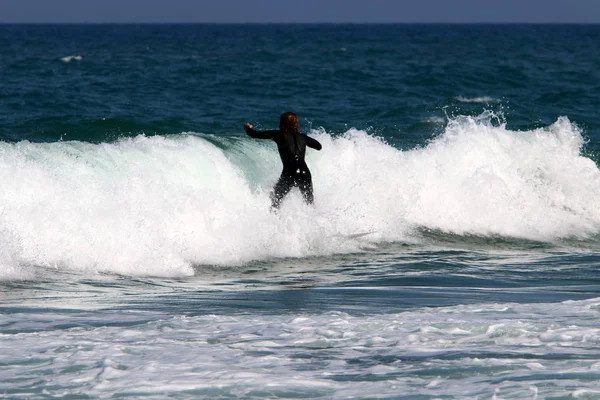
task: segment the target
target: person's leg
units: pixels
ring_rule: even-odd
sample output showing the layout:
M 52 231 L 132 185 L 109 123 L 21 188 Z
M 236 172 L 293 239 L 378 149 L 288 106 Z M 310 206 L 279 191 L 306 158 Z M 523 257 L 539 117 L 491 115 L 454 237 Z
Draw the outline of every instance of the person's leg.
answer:
M 313 204 L 314 200 L 313 191 L 312 180 L 310 175 L 309 175 L 299 183 L 299 188 L 302 194 L 304 199 L 307 204 Z
M 286 176 L 281 175 L 279 179 L 275 185 L 270 195 L 272 205 L 270 206 L 274 209 L 278 209 L 282 200 L 289 192 L 293 186 L 293 180 Z

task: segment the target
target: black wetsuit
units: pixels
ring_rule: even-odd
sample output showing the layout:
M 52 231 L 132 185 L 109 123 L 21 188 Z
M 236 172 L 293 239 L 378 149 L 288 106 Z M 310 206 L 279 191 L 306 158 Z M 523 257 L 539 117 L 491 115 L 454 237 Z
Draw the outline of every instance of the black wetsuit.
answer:
M 283 169 L 280 177 L 271 194 L 272 208 L 278 208 L 284 196 L 294 187 L 298 187 L 307 203 L 313 204 L 313 193 L 311 173 L 305 162 L 305 156 L 306 146 L 318 150 L 322 148 L 321 144 L 316 140 L 304 134 L 285 134 L 279 130 L 257 131 L 244 125 L 245 132 L 253 138 L 266 139 L 271 139 L 277 144 L 280 157 L 283 164 Z

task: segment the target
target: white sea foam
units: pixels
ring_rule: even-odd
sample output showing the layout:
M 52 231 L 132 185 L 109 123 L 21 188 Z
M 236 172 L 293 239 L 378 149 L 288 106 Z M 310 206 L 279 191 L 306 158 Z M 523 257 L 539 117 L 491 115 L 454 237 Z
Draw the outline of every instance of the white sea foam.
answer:
M 32 388 L 43 387 L 47 395 L 59 396 L 65 391 L 97 397 L 163 397 L 168 392 L 172 397 L 233 398 L 328 398 L 335 399 L 385 397 L 410 394 L 439 398 L 443 396 L 458 398 L 504 398 L 562 397 L 596 398 L 600 331 L 596 326 L 598 299 L 549 304 L 510 304 L 488 305 L 511 309 L 510 314 L 480 313 L 478 305 L 420 309 L 397 313 L 354 316 L 338 312 L 299 315 L 242 313 L 234 315 L 171 316 L 150 311 L 142 313 L 113 309 L 91 313 L 52 313 L 51 309 L 39 314 L 0 314 L 0 325 L 11 330 L 0 339 L 0 359 L 3 363 L 1 389 L 10 387 L 12 394 L 31 395 Z
M 70 55 L 72 56 L 67 56 L 60 58 L 61 61 L 67 63 L 68 63 L 74 60 L 76 61 L 80 61 L 84 58 L 82 56 L 78 55 Z
M 470 97 L 457 96 L 455 99 L 460 102 L 473 103 L 488 103 L 495 102 L 498 100 L 489 96 L 485 96 L 469 98 Z
M 245 138 L 227 139 L 204 136 L 138 137 L 109 144 L 93 144 L 76 142 L 0 144 L 0 181 L 4 182 L 0 197 L 0 241 L 10 244 L 0 248 L 0 278 L 14 277 L 19 266 L 32 265 L 136 275 L 182 276 L 193 274 L 192 264 L 236 264 L 273 257 L 294 257 L 355 251 L 369 241 L 415 241 L 414 228 L 423 227 L 459 234 L 500 235 L 550 241 L 563 237 L 584 237 L 600 232 L 600 172 L 592 160 L 579 155 L 583 140 L 578 128 L 564 118 L 545 128 L 519 133 L 491 123 L 491 115 L 450 119 L 444 133 L 422 148 L 403 152 L 364 132 L 352 129 L 339 138 L 318 131 L 312 134 L 324 144 L 322 152 L 308 151 L 308 162 L 313 173 L 316 201 L 314 208 L 304 205 L 296 190 L 287 198 L 278 214 L 270 213 L 268 193 L 281 169 L 273 143 Z M 339 233 L 375 232 L 358 240 L 347 240 Z

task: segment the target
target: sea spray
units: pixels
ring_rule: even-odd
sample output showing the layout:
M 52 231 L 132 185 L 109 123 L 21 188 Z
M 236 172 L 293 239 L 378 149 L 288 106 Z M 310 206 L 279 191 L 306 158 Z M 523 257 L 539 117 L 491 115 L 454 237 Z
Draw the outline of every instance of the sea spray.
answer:
M 507 130 L 505 124 L 494 125 L 489 114 L 478 118 L 464 117 L 450 120 L 444 134 L 432 141 L 426 148 L 406 154 L 417 158 L 419 167 L 412 170 L 418 184 L 407 188 L 413 192 L 415 206 L 408 219 L 416 224 L 461 234 L 465 233 L 485 235 L 491 234 L 520 237 L 538 240 L 551 240 L 558 237 L 572 236 L 581 237 L 598 231 L 600 219 L 598 197 L 600 178 L 599 170 L 592 161 L 579 155 L 583 141 L 579 129 L 563 117 L 550 126 L 532 131 L 518 132 Z
M 487 113 L 477 117 L 459 117 L 449 120 L 445 131 L 422 148 L 402 151 L 365 132 L 353 129 L 338 137 L 317 130 L 312 133 L 323 145 L 323 150 L 307 152 L 307 162 L 313 173 L 316 200 L 314 206 L 304 205 L 296 189 L 286 198 L 279 213 L 270 212 L 268 195 L 281 170 L 274 143 L 241 137 L 231 138 L 189 134 L 150 137 L 140 136 L 111 143 L 92 144 L 81 142 L 35 143 L 0 143 L 0 178 L 4 185 L 0 198 L 0 234 L 5 245 L 1 248 L 2 278 L 11 279 L 21 266 L 32 265 L 133 275 L 183 276 L 193 274 L 195 264 L 232 265 L 275 257 L 299 257 L 358 251 L 367 244 L 385 241 L 417 242 L 419 227 L 457 234 L 505 236 L 552 242 L 565 237 L 585 238 L 600 232 L 600 172 L 593 161 L 580 155 L 583 142 L 580 130 L 563 116 L 550 126 L 530 131 L 511 131 Z M 359 240 L 345 240 L 343 235 L 373 231 Z
M 583 237 L 598 232 L 600 225 L 600 174 L 594 162 L 580 155 L 583 140 L 578 128 L 566 118 L 560 118 L 549 127 L 523 132 L 509 131 L 504 124 L 492 124 L 493 116 L 487 113 L 479 117 L 460 117 L 450 120 L 443 134 L 435 138 L 425 147 L 407 151 L 399 151 L 362 132 L 350 130 L 340 139 L 322 138 L 326 152 L 317 160 L 316 179 L 323 193 L 316 193 L 332 210 L 336 204 L 352 205 L 350 220 L 360 217 L 368 229 L 376 230 L 389 240 L 394 240 L 411 228 L 422 227 L 460 234 L 511 236 L 536 240 L 551 240 L 561 237 Z M 343 220 L 345 214 L 337 216 Z

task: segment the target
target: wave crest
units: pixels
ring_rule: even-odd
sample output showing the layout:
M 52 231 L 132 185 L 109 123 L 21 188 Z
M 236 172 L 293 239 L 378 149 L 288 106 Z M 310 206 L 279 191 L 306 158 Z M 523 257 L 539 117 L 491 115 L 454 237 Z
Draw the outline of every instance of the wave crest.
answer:
M 184 276 L 194 274 L 193 264 L 236 264 L 273 257 L 297 257 L 359 250 L 364 241 L 418 241 L 420 228 L 470 235 L 496 235 L 547 241 L 565 237 L 586 238 L 600 232 L 600 172 L 594 162 L 580 154 L 584 142 L 579 129 L 564 116 L 548 127 L 530 131 L 509 131 L 504 124 L 496 124 L 492 114 L 450 119 L 445 132 L 423 147 L 403 152 L 364 132 L 352 129 L 337 138 L 321 131 L 312 133 L 323 145 L 322 152 L 309 152 L 307 161 L 313 173 L 316 201 L 314 208 L 304 205 L 296 190 L 286 199 L 279 214 L 270 213 L 268 194 L 280 172 L 280 163 L 273 143 L 245 138 L 229 138 L 185 134 L 166 137 L 138 137 L 111 143 L 94 144 L 78 142 L 36 143 L 0 143 L 0 178 L 4 185 L 0 198 L 0 239 L 7 244 L 0 251 L 0 278 L 11 279 L 25 273 L 21 266 L 33 265 L 134 275 Z M 344 239 L 342 234 L 375 231 L 360 241 Z

